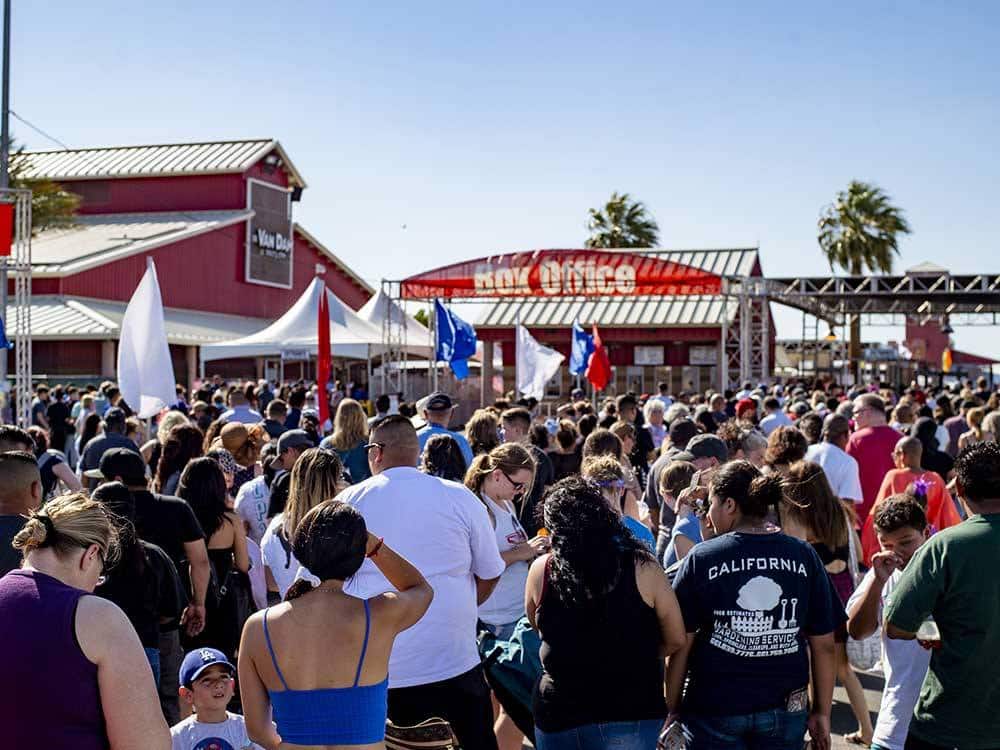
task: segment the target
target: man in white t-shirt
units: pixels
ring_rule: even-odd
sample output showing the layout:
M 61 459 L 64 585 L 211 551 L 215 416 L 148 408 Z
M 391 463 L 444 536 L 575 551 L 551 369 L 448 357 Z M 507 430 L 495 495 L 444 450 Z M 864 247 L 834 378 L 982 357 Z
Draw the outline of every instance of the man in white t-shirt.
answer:
M 845 452 L 850 432 L 850 425 L 846 418 L 837 414 L 829 414 L 824 421 L 822 436 L 823 441 L 808 448 L 806 455 L 806 460 L 819 464 L 823 469 L 835 495 L 844 501 L 857 505 L 863 502 L 863 497 L 857 460 Z
M 880 503 L 874 511 L 874 523 L 881 551 L 873 555 L 872 566 L 847 603 L 848 631 L 853 638 L 860 640 L 882 630 L 882 610 L 913 555 L 929 536 L 925 513 L 915 499 L 905 496 L 895 496 Z M 882 658 L 885 677 L 885 686 L 871 747 L 877 750 L 904 750 L 909 725 L 930 661 L 930 652 L 914 640 L 889 639 L 882 631 Z
M 354 505 L 364 517 L 368 528 L 418 568 L 434 589 L 434 600 L 420 622 L 398 635 L 390 655 L 388 714 L 393 723 L 411 725 L 436 716 L 449 720 L 463 748 L 496 748 L 489 688 L 483 674 L 476 641 L 477 607 L 488 599 L 505 568 L 485 506 L 465 486 L 421 473 L 415 468 L 419 450 L 418 436 L 410 420 L 394 414 L 377 423 L 370 436 L 368 460 L 373 476 L 340 492 L 337 499 Z M 365 599 L 393 588 L 369 560 L 344 588 L 350 594 Z
M 765 411 L 765 416 L 759 421 L 759 428 L 765 437 L 769 436 L 773 431 L 782 426 L 792 426 L 793 423 L 790 417 L 782 410 L 780 402 L 777 397 L 771 396 L 763 400 L 763 407 Z

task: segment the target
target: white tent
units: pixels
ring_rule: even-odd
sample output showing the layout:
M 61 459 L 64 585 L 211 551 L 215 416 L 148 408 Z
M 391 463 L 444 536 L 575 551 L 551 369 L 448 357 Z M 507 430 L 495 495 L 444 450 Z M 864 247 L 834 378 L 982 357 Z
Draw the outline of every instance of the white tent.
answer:
M 406 332 L 406 349 L 408 353 L 430 358 L 433 346 L 428 328 L 406 313 L 402 307 L 388 296 L 384 290 L 380 290 L 358 311 L 358 315 L 371 324 L 381 332 L 385 321 L 391 314 L 391 320 L 398 322 L 402 319 Z
M 277 357 L 285 353 L 298 357 L 304 354 L 315 357 L 318 347 L 317 325 L 320 296 L 325 290 L 329 309 L 332 357 L 336 358 L 364 360 L 380 350 L 382 333 L 380 328 L 363 319 L 328 289 L 318 276 L 286 313 L 268 327 L 252 335 L 229 341 L 203 345 L 201 349 L 201 361 L 251 357 Z

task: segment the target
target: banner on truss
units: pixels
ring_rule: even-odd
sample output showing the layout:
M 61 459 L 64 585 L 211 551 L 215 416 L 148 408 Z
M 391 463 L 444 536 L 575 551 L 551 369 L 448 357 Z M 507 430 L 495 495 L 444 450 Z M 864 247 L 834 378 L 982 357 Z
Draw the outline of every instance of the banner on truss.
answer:
M 499 297 L 538 297 L 597 296 L 613 297 L 685 295 L 698 294 L 712 295 L 721 293 L 721 278 L 715 274 L 656 256 L 611 250 L 581 250 L 544 250 L 506 254 L 454 264 L 413 276 L 401 282 L 401 296 L 408 299 Z

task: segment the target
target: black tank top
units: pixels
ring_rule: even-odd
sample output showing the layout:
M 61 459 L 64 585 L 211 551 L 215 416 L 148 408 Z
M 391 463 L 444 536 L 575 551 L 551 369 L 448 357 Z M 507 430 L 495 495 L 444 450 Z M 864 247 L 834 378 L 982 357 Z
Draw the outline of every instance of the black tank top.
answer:
M 547 568 L 545 586 L 535 618 L 542 641 L 540 657 L 544 671 L 532 696 L 535 724 L 544 732 L 556 732 L 596 723 L 666 718 L 667 713 L 664 691 L 660 628 L 654 608 L 644 602 L 638 589 L 634 571 L 625 571 L 605 603 L 584 609 L 566 605 L 549 581 Z

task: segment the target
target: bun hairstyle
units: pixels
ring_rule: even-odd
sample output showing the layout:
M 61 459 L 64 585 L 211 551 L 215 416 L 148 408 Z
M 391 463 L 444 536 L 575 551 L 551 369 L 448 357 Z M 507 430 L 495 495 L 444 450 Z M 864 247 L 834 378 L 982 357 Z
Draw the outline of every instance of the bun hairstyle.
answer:
M 58 557 L 62 557 L 95 544 L 100 547 L 108 568 L 117 554 L 117 533 L 108 511 L 102 503 L 89 498 L 83 493 L 73 493 L 55 498 L 47 503 L 43 509 L 31 513 L 24 526 L 14 537 L 13 546 L 25 556 L 34 551 L 44 549 L 52 549 Z
M 752 464 L 745 460 L 738 460 L 724 464 L 712 478 L 711 489 L 712 494 L 733 499 L 742 514 L 747 517 L 763 519 L 772 508 L 777 513 L 783 500 L 782 477 L 775 475 L 764 475 Z
M 347 580 L 356 573 L 364 561 L 367 547 L 368 531 L 363 517 L 354 507 L 340 501 L 328 500 L 318 505 L 305 515 L 295 531 L 291 544 L 296 559 L 315 576 L 321 580 Z M 299 579 L 291 586 L 286 595 L 286 600 L 290 601 L 309 591 L 314 586 L 311 582 Z

